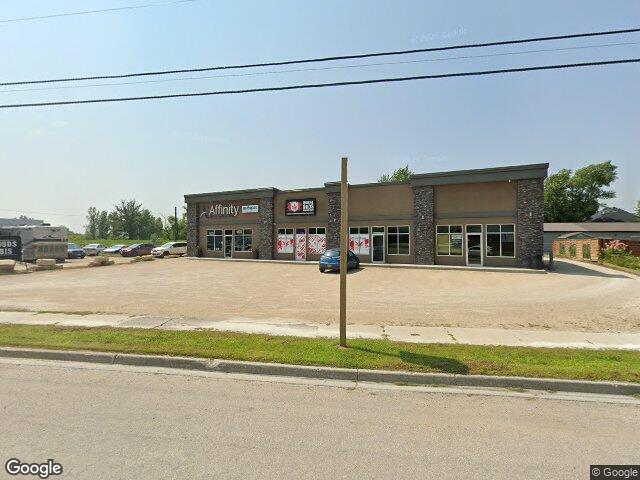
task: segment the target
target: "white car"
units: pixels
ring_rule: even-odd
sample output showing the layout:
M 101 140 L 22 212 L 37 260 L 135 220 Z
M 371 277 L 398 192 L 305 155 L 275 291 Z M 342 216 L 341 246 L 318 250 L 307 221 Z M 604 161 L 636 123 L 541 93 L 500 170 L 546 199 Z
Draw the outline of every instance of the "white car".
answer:
M 85 246 L 84 245 L 83 249 L 87 255 L 91 256 L 95 256 L 99 255 L 102 251 L 104 251 L 106 247 L 104 245 L 100 244 L 89 244 Z
M 187 252 L 187 243 L 178 241 L 179 242 L 168 242 L 161 246 L 152 249 L 151 254 L 155 257 L 162 258 L 168 255 L 185 255 Z

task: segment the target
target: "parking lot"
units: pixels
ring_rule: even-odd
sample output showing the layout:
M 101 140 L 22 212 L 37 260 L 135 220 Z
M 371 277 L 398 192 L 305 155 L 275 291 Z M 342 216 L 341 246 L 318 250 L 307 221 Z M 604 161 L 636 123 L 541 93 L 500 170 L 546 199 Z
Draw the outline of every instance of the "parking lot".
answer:
M 258 320 L 330 323 L 337 321 L 339 275 L 334 273 L 319 274 L 316 264 L 289 264 L 219 261 L 196 261 L 180 257 L 146 262 L 91 268 L 80 268 L 0 277 L 0 310 L 24 309 L 42 311 L 119 313 L 177 318 L 195 318 L 211 320 Z M 557 271 L 547 274 L 476 271 L 365 267 L 348 275 L 348 322 L 354 324 L 482 327 L 635 332 L 640 331 L 640 278 L 600 267 L 557 261 Z

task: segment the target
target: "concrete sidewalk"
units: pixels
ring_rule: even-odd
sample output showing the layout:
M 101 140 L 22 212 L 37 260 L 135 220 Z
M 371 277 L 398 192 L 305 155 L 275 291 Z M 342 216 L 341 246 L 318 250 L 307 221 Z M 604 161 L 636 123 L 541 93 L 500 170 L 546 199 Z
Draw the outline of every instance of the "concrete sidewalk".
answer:
M 509 329 L 367 325 L 349 325 L 347 329 L 349 338 L 384 339 L 415 343 L 432 343 L 542 347 L 640 350 L 640 333 L 611 333 Z M 199 319 L 176 319 L 159 317 L 104 314 L 79 314 L 0 311 L 0 324 L 46 325 L 88 327 L 142 328 L 169 330 L 207 330 L 265 334 L 281 336 L 295 336 L 309 338 L 333 338 L 338 336 L 338 324 L 297 323 L 280 320 L 261 320 L 242 318 L 218 321 Z

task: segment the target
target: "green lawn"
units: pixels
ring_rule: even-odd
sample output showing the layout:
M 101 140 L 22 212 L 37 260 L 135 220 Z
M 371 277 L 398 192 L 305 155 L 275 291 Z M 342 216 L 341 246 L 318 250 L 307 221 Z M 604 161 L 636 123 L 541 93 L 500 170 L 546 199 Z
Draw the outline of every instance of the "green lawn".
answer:
M 640 352 L 622 351 L 597 351 L 582 349 L 555 349 L 432 344 L 425 345 L 377 340 L 350 340 L 348 350 L 337 349 L 337 341 L 330 339 L 312 339 L 204 331 L 168 331 L 140 329 L 89 328 L 69 328 L 50 326 L 0 325 L 0 346 L 105 351 L 142 354 L 157 354 L 211 358 L 355 368 L 493 375 L 497 375 L 640 382 Z

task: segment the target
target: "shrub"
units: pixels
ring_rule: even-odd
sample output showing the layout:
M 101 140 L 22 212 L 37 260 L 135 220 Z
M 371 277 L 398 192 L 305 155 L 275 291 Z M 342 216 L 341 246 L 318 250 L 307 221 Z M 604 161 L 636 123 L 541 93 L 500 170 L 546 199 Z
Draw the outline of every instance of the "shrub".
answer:
M 572 258 L 576 257 L 576 245 L 575 243 L 571 243 L 569 249 L 569 254 Z
M 583 243 L 582 246 L 582 255 L 583 259 L 591 259 L 591 244 L 589 243 Z
M 563 241 L 560 245 L 559 251 L 561 256 L 566 256 L 566 245 Z

